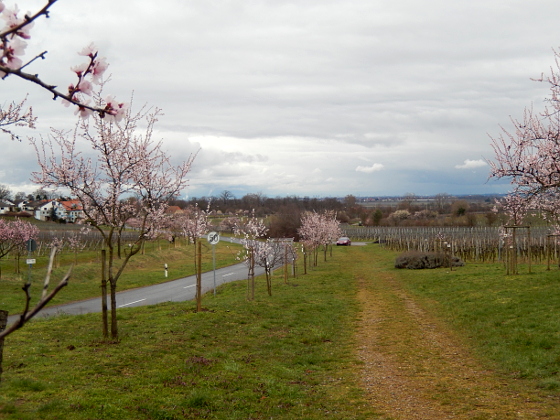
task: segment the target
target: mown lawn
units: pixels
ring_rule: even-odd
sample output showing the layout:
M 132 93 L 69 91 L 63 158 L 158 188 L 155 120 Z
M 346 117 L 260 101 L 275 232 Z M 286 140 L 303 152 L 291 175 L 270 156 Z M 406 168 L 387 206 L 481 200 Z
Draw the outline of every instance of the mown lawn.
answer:
M 3 380 L 0 386 L 0 419 L 265 419 L 368 419 L 376 417 L 367 406 L 354 375 L 357 364 L 354 354 L 353 327 L 359 309 L 355 300 L 356 291 L 351 272 L 350 249 L 336 250 L 332 259 L 307 275 L 292 279 L 285 285 L 281 274 L 274 279 L 273 296 L 267 297 L 264 281 L 259 279 L 256 300 L 246 301 L 246 282 L 239 282 L 221 286 L 216 298 L 208 294 L 204 300 L 205 311 L 195 314 L 193 302 L 169 303 L 151 307 L 119 310 L 119 327 L 122 334 L 120 343 L 103 342 L 100 338 L 99 315 L 66 316 L 50 320 L 37 320 L 6 339 Z
M 489 362 L 492 366 L 513 379 L 526 379 L 546 391 L 560 392 L 560 272 L 556 266 L 547 272 L 546 264 L 532 266 L 531 275 L 526 266 L 520 266 L 518 275 L 507 275 L 503 264 L 468 264 L 462 268 L 426 270 L 399 270 L 399 277 L 412 293 L 424 300 L 425 305 L 442 317 L 462 335 L 479 357 Z

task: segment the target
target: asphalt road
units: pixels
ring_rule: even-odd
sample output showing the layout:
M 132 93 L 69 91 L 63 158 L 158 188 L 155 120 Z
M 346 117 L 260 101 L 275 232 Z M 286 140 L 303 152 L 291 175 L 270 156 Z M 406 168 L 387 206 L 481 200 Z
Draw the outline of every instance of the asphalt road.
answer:
M 117 308 L 121 308 L 152 305 L 170 301 L 176 302 L 194 300 L 196 296 L 196 276 L 191 276 L 155 285 L 119 292 L 116 294 Z M 246 263 L 242 263 L 219 269 L 208 272 L 202 274 L 202 290 L 203 294 L 214 289 L 214 280 L 217 287 L 222 284 L 239 280 L 247 279 L 248 269 Z M 43 309 L 35 318 L 54 316 L 61 314 L 75 315 L 89 313 L 101 312 L 101 297 L 55 306 L 51 306 Z M 255 277 L 264 273 L 264 268 L 255 266 Z M 8 325 L 16 320 L 18 315 L 8 316 Z

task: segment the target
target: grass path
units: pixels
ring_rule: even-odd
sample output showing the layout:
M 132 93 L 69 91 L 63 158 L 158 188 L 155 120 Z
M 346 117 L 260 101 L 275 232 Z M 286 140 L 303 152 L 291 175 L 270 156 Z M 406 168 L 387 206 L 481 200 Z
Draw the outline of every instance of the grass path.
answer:
M 510 378 L 502 377 L 473 357 L 467 346 L 444 324 L 432 315 L 427 302 L 419 300 L 411 295 L 399 278 L 399 273 L 387 265 L 387 258 L 371 259 L 371 253 L 365 254 L 372 264 L 356 264 L 355 275 L 359 285 L 358 298 L 362 309 L 356 336 L 358 357 L 363 363 L 361 379 L 371 405 L 384 414 L 386 419 L 532 419 L 540 418 L 560 419 L 560 409 L 552 399 L 522 387 L 517 387 Z

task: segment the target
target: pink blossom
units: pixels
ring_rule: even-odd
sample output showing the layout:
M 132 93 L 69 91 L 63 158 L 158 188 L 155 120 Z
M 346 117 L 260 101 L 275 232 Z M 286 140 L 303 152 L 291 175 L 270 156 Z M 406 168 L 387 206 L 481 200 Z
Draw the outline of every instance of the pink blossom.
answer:
M 17 26 L 23 22 L 22 20 L 17 17 L 19 10 L 17 6 L 17 5 L 12 9 L 10 9 L 4 8 L 1 17 L 6 23 L 7 28 L 12 28 Z
M 1 0 L 0 1 L 0 13 L 2 13 L 2 12 L 5 8 L 5 6 Z
M 88 56 L 91 58 L 93 58 L 96 53 L 97 55 L 98 50 L 94 43 L 90 43 L 89 45 L 85 47 L 80 51 L 78 53 L 79 55 L 84 56 Z
M 118 122 L 125 116 L 128 109 L 128 104 L 116 102 L 113 96 L 108 96 L 106 99 L 105 109 L 107 113 L 111 120 Z
M 94 62 L 93 61 L 92 72 L 92 81 L 97 84 L 99 84 L 104 73 L 108 67 L 108 64 L 105 57 L 100 57 L 102 58 L 96 58 Z
M 10 53 L 17 56 L 21 56 L 25 54 L 25 50 L 27 46 L 26 42 L 19 38 L 15 38 L 9 42 L 9 49 Z
M 19 69 L 23 64 L 22 60 L 15 56 L 8 56 L 6 61 L 5 66 L 11 69 Z
M 83 93 L 87 95 L 91 95 L 92 93 L 92 89 L 93 89 L 92 85 L 88 80 L 84 80 L 82 79 L 76 88 L 76 90 Z
M 29 22 L 24 26 L 19 29 L 18 28 L 17 35 L 20 37 L 24 39 L 30 39 L 29 31 L 33 28 L 34 24 L 34 22 Z M 24 20 L 22 18 L 21 22 L 23 23 Z M 28 16 L 32 13 L 28 12 Z
M 90 117 L 93 113 L 94 112 L 90 109 L 80 105 L 78 105 L 75 112 L 75 116 L 77 113 L 82 119 L 86 119 Z M 88 100 L 89 101 L 85 101 L 83 105 L 88 105 L 90 101 Z
M 89 64 L 87 63 L 82 63 L 82 64 L 72 67 L 71 70 L 76 73 L 77 76 L 80 77 L 86 72 L 89 66 Z

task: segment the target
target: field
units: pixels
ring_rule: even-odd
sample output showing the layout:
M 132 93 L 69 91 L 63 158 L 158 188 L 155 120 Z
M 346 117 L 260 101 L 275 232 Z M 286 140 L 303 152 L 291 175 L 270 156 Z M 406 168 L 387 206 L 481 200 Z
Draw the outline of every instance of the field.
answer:
M 325 419 L 458 418 L 463 419 L 560 418 L 560 272 L 536 264 L 529 275 L 521 266 L 519 276 L 506 276 L 502 263 L 476 263 L 454 270 L 394 270 L 395 253 L 377 245 L 335 248 L 329 261 L 285 284 L 281 275 L 274 278 L 272 298 L 266 295 L 264 280 L 259 280 L 255 301 L 245 301 L 245 281 L 222 286 L 216 297 L 205 295 L 203 312 L 195 313 L 193 302 L 169 303 L 151 307 L 119 310 L 121 341 L 117 343 L 102 341 L 98 314 L 35 321 L 6 339 L 0 397 L 0 419 Z M 400 391 L 405 392 L 398 402 L 387 404 L 388 397 Z M 377 385 L 369 387 L 366 376 Z

